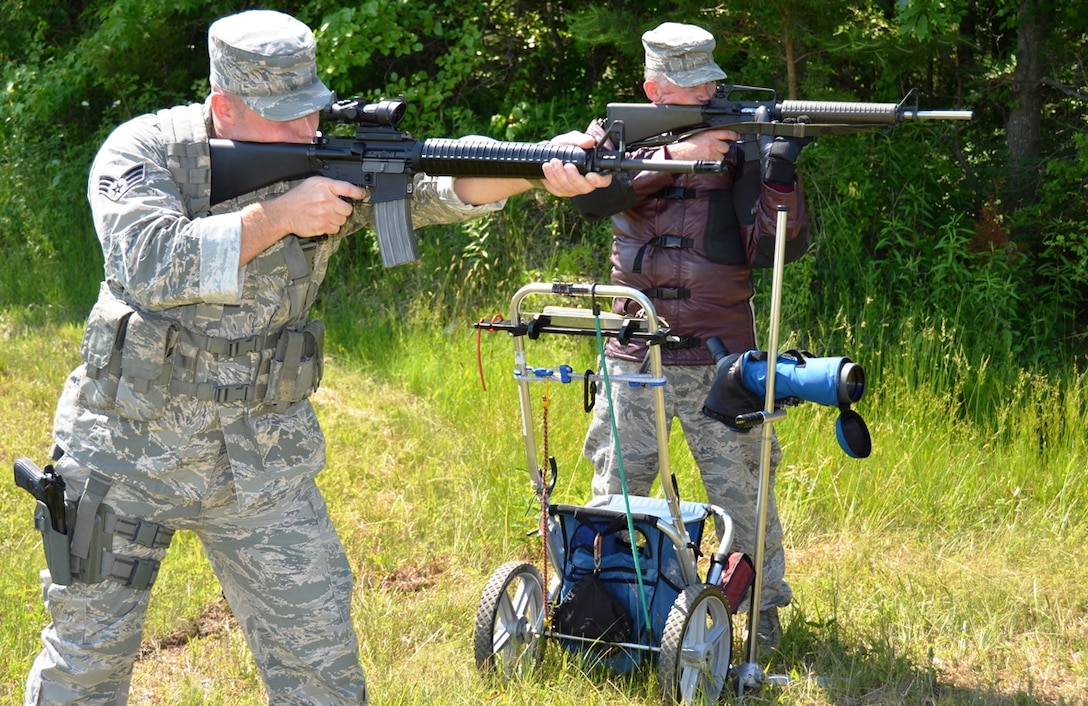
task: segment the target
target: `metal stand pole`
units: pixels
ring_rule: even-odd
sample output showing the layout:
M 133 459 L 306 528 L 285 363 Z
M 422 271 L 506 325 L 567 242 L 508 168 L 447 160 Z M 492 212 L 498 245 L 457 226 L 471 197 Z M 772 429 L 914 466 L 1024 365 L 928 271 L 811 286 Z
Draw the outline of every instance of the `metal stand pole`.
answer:
M 776 233 L 773 263 L 773 276 L 768 348 L 769 362 L 767 366 L 763 422 L 761 426 L 762 437 L 759 484 L 757 494 L 757 532 L 754 562 L 756 569 L 749 605 L 748 622 L 748 661 L 736 667 L 738 696 L 742 696 L 745 689 L 757 687 L 769 681 L 779 683 L 780 677 L 767 677 L 758 663 L 758 646 L 757 629 L 760 612 L 764 564 L 767 508 L 771 476 L 771 460 L 773 440 L 773 424 L 785 418 L 785 410 L 775 410 L 775 380 L 780 320 L 785 247 L 789 207 L 779 205 L 777 213 Z

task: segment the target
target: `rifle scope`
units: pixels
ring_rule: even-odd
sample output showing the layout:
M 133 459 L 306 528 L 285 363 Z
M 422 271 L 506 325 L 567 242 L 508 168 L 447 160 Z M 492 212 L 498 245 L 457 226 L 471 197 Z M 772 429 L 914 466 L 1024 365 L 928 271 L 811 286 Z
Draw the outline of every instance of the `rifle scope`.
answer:
M 406 104 L 403 98 L 393 99 L 384 99 L 376 103 L 366 103 L 358 98 L 348 100 L 334 101 L 324 108 L 324 117 L 328 120 L 343 124 L 350 124 L 396 128 L 404 117 L 406 112 Z

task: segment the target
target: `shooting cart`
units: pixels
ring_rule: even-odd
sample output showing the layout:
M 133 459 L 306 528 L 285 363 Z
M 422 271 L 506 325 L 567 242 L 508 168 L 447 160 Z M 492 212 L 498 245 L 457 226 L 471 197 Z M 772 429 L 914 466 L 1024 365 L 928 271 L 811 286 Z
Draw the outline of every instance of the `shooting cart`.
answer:
M 513 560 L 500 565 L 485 586 L 475 621 L 475 661 L 480 670 L 510 676 L 532 671 L 542 659 L 545 640 L 552 640 L 619 673 L 629 672 L 648 659 L 655 659 L 663 695 L 668 703 L 716 701 L 729 677 L 733 648 L 732 612 L 736 606 L 720 585 L 730 557 L 732 523 L 727 511 L 712 504 L 680 501 L 669 460 L 660 346 L 670 334 L 646 295 L 629 287 L 538 283 L 523 286 L 512 298 L 509 320 L 476 326 L 509 331 L 513 339 L 527 465 L 533 490 L 542 503 L 541 528 L 547 562 L 555 571 L 547 585 L 535 564 Z M 658 471 L 665 498 L 622 495 L 599 497 L 583 505 L 553 504 L 549 495 L 554 481 L 538 457 L 530 387 L 548 380 L 569 383 L 640 386 L 652 398 L 660 462 Z M 574 335 L 642 339 L 649 343 L 650 363 L 647 373 L 611 380 L 606 374 L 576 373 L 568 367 L 532 367 L 527 360 L 526 342 L 553 335 Z M 715 519 L 719 539 L 704 581 L 697 558 L 706 519 Z M 539 312 L 525 311 L 526 300 L 537 294 L 560 294 L 592 304 L 587 307 L 545 307 Z M 635 318 L 610 314 L 612 298 L 627 297 L 641 304 L 643 313 Z
M 511 677 L 531 672 L 542 660 L 545 641 L 555 640 L 568 650 L 588 656 L 618 673 L 631 671 L 648 659 L 655 660 L 663 701 L 670 704 L 715 703 L 729 678 L 734 678 L 738 695 L 767 683 L 783 683 L 783 675 L 766 675 L 758 662 L 758 641 L 753 624 L 748 631 L 746 660 L 733 665 L 733 615 L 748 593 L 752 607 L 761 605 L 763 563 L 774 423 L 786 417 L 785 407 L 807 400 L 840 408 L 836 431 L 841 448 L 852 457 L 868 457 L 871 447 L 867 426 L 850 405 L 860 400 L 865 390 L 864 370 L 846 358 L 779 357 L 778 348 L 787 211 L 779 209 L 775 240 L 768 354 L 759 362 L 748 353 L 718 360 L 719 372 L 704 412 L 715 402 L 726 403 L 712 414 L 734 428 L 762 428 L 755 556 L 751 559 L 732 550 L 732 521 L 726 509 L 711 504 L 681 501 L 670 463 L 660 347 L 671 335 L 644 293 L 621 286 L 535 283 L 524 286 L 513 297 L 508 321 L 477 323 L 477 328 L 508 331 L 512 335 L 528 474 L 542 509 L 539 530 L 544 543 L 545 564 L 556 568 L 549 582 L 533 563 L 514 560 L 501 565 L 486 584 L 477 609 L 474 640 L 475 662 L 481 671 Z M 538 457 L 530 387 L 537 382 L 556 380 L 565 383 L 582 380 L 587 402 L 592 384 L 641 386 L 652 398 L 663 498 L 623 495 L 598 497 L 583 505 L 554 504 L 550 494 L 555 482 L 555 464 L 549 458 L 551 477 Z M 538 368 L 528 365 L 526 342 L 552 335 L 584 336 L 609 337 L 646 340 L 649 352 L 646 373 L 610 380 L 606 372 L 578 374 L 568 366 Z M 547 293 L 590 302 L 590 307 L 549 307 L 533 314 L 524 308 L 527 298 Z M 737 384 L 763 396 L 763 410 L 731 409 Z M 714 517 L 718 542 L 702 572 L 698 559 L 708 517 Z M 625 297 L 642 305 L 639 316 L 619 316 L 599 301 Z M 734 376 L 725 375 L 730 360 L 749 369 Z M 776 394 L 776 377 L 780 374 L 784 393 Z

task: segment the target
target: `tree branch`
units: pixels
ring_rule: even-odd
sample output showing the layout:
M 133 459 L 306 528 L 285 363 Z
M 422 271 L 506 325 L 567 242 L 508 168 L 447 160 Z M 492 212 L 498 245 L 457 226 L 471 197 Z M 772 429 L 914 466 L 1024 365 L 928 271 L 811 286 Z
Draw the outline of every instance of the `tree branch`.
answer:
M 1044 77 L 1038 82 L 1042 85 L 1055 88 L 1061 92 L 1080 101 L 1088 102 L 1088 95 L 1080 92 L 1055 80 L 1045 77 Z

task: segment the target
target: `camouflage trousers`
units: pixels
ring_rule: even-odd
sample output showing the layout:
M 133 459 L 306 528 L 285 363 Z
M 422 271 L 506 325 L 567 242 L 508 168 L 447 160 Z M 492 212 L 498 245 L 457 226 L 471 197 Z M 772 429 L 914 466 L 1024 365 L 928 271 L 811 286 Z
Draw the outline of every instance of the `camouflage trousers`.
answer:
M 736 432 L 702 413 L 702 406 L 716 374 L 716 366 L 665 366 L 666 427 L 671 431 L 673 419 L 679 419 L 685 440 L 700 471 L 709 502 L 724 508 L 734 523 L 733 550 L 746 552 L 754 558 L 757 535 L 758 496 L 761 444 L 761 435 L 758 431 Z M 623 489 L 620 472 L 621 461 L 629 494 L 648 495 L 659 472 L 658 448 L 651 386 L 630 386 L 626 381 L 613 379 L 609 384 L 619 441 L 619 455 L 613 438 L 610 407 L 603 384 L 599 384 L 592 418 L 584 444 L 584 455 L 596 468 L 592 488 L 595 496 L 621 493 Z M 792 591 L 786 582 L 782 527 L 775 503 L 773 473 L 768 490 L 761 609 L 789 604 Z M 639 373 L 640 365 L 629 361 L 607 358 L 608 373 L 612 378 Z M 781 459 L 781 448 L 775 438 L 772 453 L 772 470 Z
M 224 594 L 256 660 L 271 705 L 366 704 L 367 692 L 350 611 L 353 578 L 345 551 L 329 519 L 325 503 L 313 480 L 306 480 L 284 494 L 238 506 L 229 463 L 225 454 L 209 465 L 200 499 L 158 496 L 115 478 L 103 501 L 121 517 L 144 520 L 196 533 L 220 582 Z M 138 650 L 151 591 L 127 588 L 111 577 L 97 583 L 52 584 L 48 570 L 42 570 L 43 596 L 53 621 L 42 633 L 44 648 L 35 660 L 27 682 L 25 706 L 72 704 L 84 706 L 121 705 L 127 701 L 134 660 Z M 80 493 L 89 473 L 66 456 L 56 466 L 68 484 L 69 496 Z M 114 553 L 162 561 L 167 551 L 130 543 L 114 535 Z

